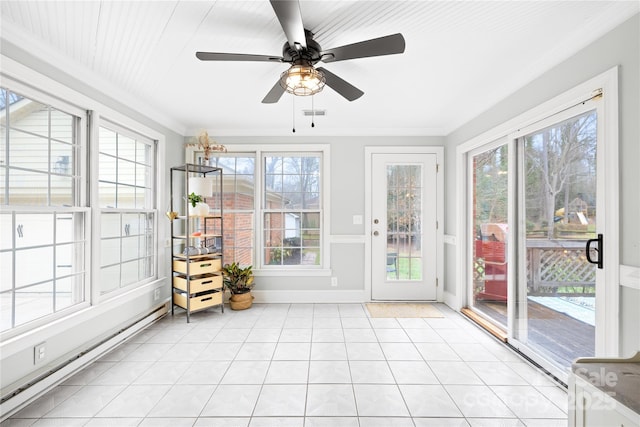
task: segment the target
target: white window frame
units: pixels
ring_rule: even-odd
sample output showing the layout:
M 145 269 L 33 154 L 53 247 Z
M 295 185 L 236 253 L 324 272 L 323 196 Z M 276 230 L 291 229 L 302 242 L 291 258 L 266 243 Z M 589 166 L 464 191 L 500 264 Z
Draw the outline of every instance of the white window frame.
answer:
M 84 236 L 85 248 L 83 263 L 84 278 L 82 287 L 83 301 L 60 310 L 29 321 L 1 332 L 2 341 L 20 335 L 43 326 L 89 307 L 91 299 L 91 261 L 89 248 L 91 244 L 91 220 L 90 209 L 87 205 L 87 187 L 84 177 L 88 168 L 85 161 L 87 150 L 87 134 L 85 130 L 87 125 L 87 112 L 72 104 L 50 94 L 42 91 L 0 72 L 2 79 L 2 86 L 12 92 L 18 93 L 26 98 L 49 106 L 78 118 L 77 127 L 77 156 L 74 160 L 75 164 L 75 175 L 81 176 L 77 181 L 77 187 L 74 192 L 74 207 L 69 207 L 48 205 L 44 206 L 32 205 L 0 205 L 0 211 L 4 212 L 27 213 L 45 213 L 54 215 L 58 213 L 82 213 L 84 217 L 84 222 L 75 226 L 81 228 Z M 49 196 L 51 192 L 50 185 L 48 191 Z
M 288 212 L 295 213 L 319 213 L 320 219 L 320 231 L 324 226 L 324 213 L 323 209 L 324 193 L 324 189 L 321 175 L 319 192 L 320 200 L 318 209 L 295 209 L 289 210 L 282 208 L 267 208 L 265 198 L 267 191 L 265 179 L 265 171 L 262 171 L 261 180 L 260 222 L 261 228 L 260 238 L 263 239 L 261 246 L 259 262 L 259 269 L 267 270 L 280 270 L 284 269 L 299 270 L 308 269 L 315 270 L 322 267 L 322 262 L 318 265 L 307 265 L 301 264 L 285 265 L 279 264 L 275 265 L 265 264 L 265 248 L 264 244 L 265 230 L 264 224 L 266 215 L 274 213 L 280 213 L 284 215 Z M 320 173 L 324 175 L 323 166 L 324 161 L 322 152 L 312 151 L 280 151 L 272 152 L 264 150 L 261 154 L 260 159 L 261 169 L 264 165 L 267 157 L 280 157 L 284 158 L 307 157 L 318 157 L 320 161 Z M 326 240 L 324 240 L 321 233 L 319 248 L 321 252 Z M 286 228 L 286 223 L 282 223 L 283 229 L 284 232 Z
M 158 140 L 146 135 L 144 129 L 137 131 L 138 123 L 125 119 L 126 124 L 98 114 L 95 120 L 91 120 L 91 140 L 96 142 L 91 145 L 96 148 L 91 151 L 91 190 L 92 220 L 94 224 L 93 231 L 95 237 L 92 241 L 92 263 L 93 267 L 92 288 L 92 300 L 97 303 L 117 297 L 122 294 L 150 283 L 157 281 L 160 276 L 160 266 L 161 261 L 159 247 L 160 242 L 164 240 L 159 230 L 159 211 L 158 207 L 162 197 L 156 189 L 163 188 L 159 183 L 160 170 L 162 169 L 159 159 L 160 145 Z M 154 151 L 153 155 L 152 188 L 151 193 L 155 195 L 152 201 L 153 207 L 149 209 L 125 208 L 101 208 L 99 204 L 99 183 L 98 179 L 99 165 L 99 130 L 101 126 L 128 137 L 142 138 L 152 142 Z M 101 215 L 104 211 L 122 215 L 129 214 L 154 213 L 153 228 L 154 242 L 153 265 L 153 272 L 152 276 L 114 289 L 104 293 L 101 292 L 101 219 Z
M 253 257 L 255 265 L 253 271 L 256 276 L 289 277 L 310 276 L 331 276 L 330 267 L 331 263 L 330 256 L 330 177 L 330 144 L 324 144 L 235 144 L 233 145 L 226 145 L 227 151 L 231 153 L 255 155 L 255 162 L 254 213 L 254 240 Z M 283 154 L 293 154 L 313 153 L 319 153 L 321 158 L 321 205 L 319 210 L 321 214 L 321 262 L 319 266 L 272 266 L 262 267 L 264 237 L 263 222 L 263 208 L 262 204 L 263 192 L 263 168 L 262 161 L 264 154 L 272 155 Z M 203 152 L 196 147 L 187 144 L 185 158 L 190 163 L 197 163 L 199 154 Z

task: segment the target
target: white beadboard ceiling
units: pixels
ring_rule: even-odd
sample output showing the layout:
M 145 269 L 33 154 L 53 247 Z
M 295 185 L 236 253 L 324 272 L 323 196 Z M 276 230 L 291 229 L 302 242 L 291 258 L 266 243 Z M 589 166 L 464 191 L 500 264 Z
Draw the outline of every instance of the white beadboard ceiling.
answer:
M 638 1 L 301 1 L 302 20 L 324 49 L 400 32 L 406 39 L 405 54 L 328 63 L 325 67 L 365 92 L 361 98 L 350 103 L 329 88 L 314 97 L 314 108 L 328 111 L 326 116 L 315 118 L 315 129 L 301 111 L 311 108 L 311 97 L 295 97 L 285 93 L 278 104 L 261 104 L 262 99 L 288 65 L 262 62 L 203 62 L 196 59 L 195 51 L 281 55 L 285 36 L 268 1 L 0 1 L 1 38 L 22 48 L 182 134 L 191 135 L 204 128 L 214 135 L 290 135 L 294 118 L 298 135 L 446 135 L 639 11 Z

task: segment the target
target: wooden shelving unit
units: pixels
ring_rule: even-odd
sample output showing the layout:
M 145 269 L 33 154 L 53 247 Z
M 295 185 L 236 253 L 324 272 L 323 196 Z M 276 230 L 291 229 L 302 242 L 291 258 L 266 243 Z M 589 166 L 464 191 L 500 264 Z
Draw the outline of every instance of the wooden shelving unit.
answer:
M 190 322 L 190 316 L 194 312 L 220 306 L 224 313 L 222 268 L 223 262 L 223 228 L 222 169 L 203 165 L 186 164 L 171 168 L 170 184 L 171 188 L 171 199 L 170 208 L 172 212 L 178 212 L 178 216 L 171 221 L 172 257 L 172 281 L 171 285 L 172 303 L 172 316 L 176 305 L 186 310 L 187 322 Z M 205 197 L 205 203 L 215 205 L 215 212 L 210 215 L 189 216 L 189 202 L 186 197 L 191 191 L 189 184 L 189 177 L 208 177 L 214 181 L 212 197 Z

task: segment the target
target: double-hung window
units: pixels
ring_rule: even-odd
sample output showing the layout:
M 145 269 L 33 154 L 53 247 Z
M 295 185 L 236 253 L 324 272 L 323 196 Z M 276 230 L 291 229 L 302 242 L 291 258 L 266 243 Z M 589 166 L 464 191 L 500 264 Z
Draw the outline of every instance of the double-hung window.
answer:
M 0 91 L 0 310 L 0 331 L 7 331 L 32 322 L 43 322 L 44 318 L 85 302 L 87 265 L 86 253 L 88 208 L 84 206 L 80 176 L 81 131 L 84 127 L 86 112 L 52 98 L 49 104 L 3 87 Z M 46 95 L 35 92 L 33 98 Z
M 264 153 L 262 157 L 263 173 L 262 224 L 264 234 L 262 263 L 264 267 L 275 266 L 319 266 L 321 255 L 322 217 L 321 204 L 321 155 L 317 153 Z
M 98 146 L 98 196 L 100 240 L 99 274 L 97 278 L 100 295 L 108 294 L 132 284 L 148 281 L 156 277 L 156 257 L 155 250 L 156 218 L 154 185 L 156 150 L 155 141 L 104 120 L 99 129 Z
M 326 165 L 324 161 L 328 148 L 323 146 L 315 146 L 311 149 L 294 151 L 280 150 L 279 146 L 273 145 L 262 150 L 258 148 L 240 152 L 230 151 L 205 160 L 202 152 L 188 151 L 186 158 L 192 162 L 223 168 L 224 210 L 224 263 L 236 262 L 242 265 L 253 265 L 259 269 L 272 271 L 321 269 L 326 264 L 324 243 L 325 224 L 323 214 L 324 210 L 323 191 L 326 185 Z
M 221 154 L 220 156 L 209 160 L 209 165 L 222 168 L 223 172 L 223 194 L 224 254 L 223 258 L 225 263 L 235 262 L 244 266 L 253 264 L 255 205 L 255 154 Z M 218 210 L 218 205 L 212 207 Z

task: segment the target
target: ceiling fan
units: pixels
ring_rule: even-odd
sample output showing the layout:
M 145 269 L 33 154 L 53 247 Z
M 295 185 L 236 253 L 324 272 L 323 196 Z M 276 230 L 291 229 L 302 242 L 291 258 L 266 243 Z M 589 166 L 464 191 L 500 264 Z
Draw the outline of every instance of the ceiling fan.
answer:
M 283 47 L 282 56 L 207 52 L 196 52 L 196 57 L 203 61 L 262 61 L 292 64 L 290 68 L 281 74 L 280 78 L 264 98 L 261 103 L 277 103 L 285 91 L 297 95 L 312 95 L 322 90 L 325 84 L 351 102 L 357 99 L 365 93 L 323 67 L 313 67 L 319 62 L 327 63 L 351 59 L 380 56 L 403 53 L 405 49 L 405 39 L 400 33 L 325 50 L 313 39 L 314 34 L 304 28 L 299 1 L 281 0 L 269 0 L 287 38 Z

